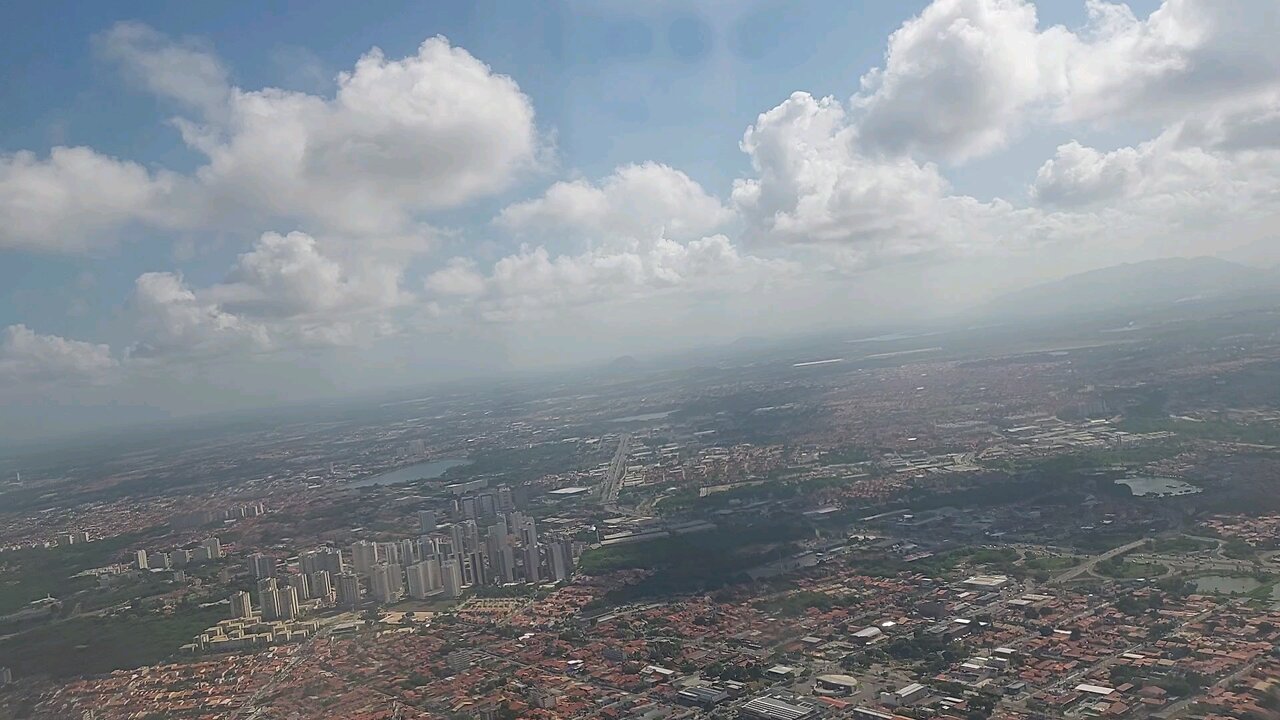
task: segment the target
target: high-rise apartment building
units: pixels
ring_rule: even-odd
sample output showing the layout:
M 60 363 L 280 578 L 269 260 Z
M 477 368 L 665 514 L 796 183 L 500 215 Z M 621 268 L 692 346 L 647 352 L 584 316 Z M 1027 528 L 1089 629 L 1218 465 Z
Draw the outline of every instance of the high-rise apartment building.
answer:
M 296 588 L 289 586 L 285 586 L 277 589 L 276 593 L 277 597 L 278 615 L 278 619 L 288 620 L 297 619 L 300 615 L 300 606 L 299 599 Z
M 248 569 L 255 579 L 261 579 L 275 576 L 276 568 L 276 558 L 259 553 L 253 553 L 247 558 Z
M 419 529 L 420 534 L 425 535 L 436 531 L 436 513 L 432 510 L 423 510 L 418 513 Z
M 310 587 L 310 583 L 307 574 L 300 572 L 290 573 L 287 579 L 287 584 L 291 587 L 295 589 L 299 600 L 304 600 L 312 598 Z
M 392 604 L 400 600 L 400 565 L 383 563 L 374 567 L 370 575 L 371 579 L 370 584 L 371 595 L 376 602 L 383 604 Z
M 369 541 L 364 540 L 354 543 L 351 547 L 352 564 L 356 574 L 360 575 L 369 576 L 372 570 L 379 562 L 378 544 Z
M 345 569 L 341 553 L 337 548 L 321 547 L 316 549 L 302 553 L 299 560 L 303 572 L 310 575 L 318 571 L 327 571 L 332 577 L 341 574 Z
M 233 618 L 244 619 L 251 617 L 252 613 L 251 595 L 247 592 L 239 591 L 232 594 L 230 598 L 230 602 Z
M 353 610 L 360 605 L 361 597 L 361 591 L 359 578 L 356 574 L 349 572 L 337 576 L 337 604 L 344 609 Z
M 221 547 L 220 539 L 213 535 L 202 542 L 201 547 L 205 548 L 208 555 L 208 560 L 217 560 L 224 557 L 224 553 Z
M 455 599 L 461 596 L 462 590 L 462 582 L 461 569 L 457 560 L 450 560 L 443 562 L 441 567 L 443 592 L 446 598 Z
M 332 583 L 333 576 L 326 570 L 318 570 L 308 575 L 309 587 L 311 597 L 319 599 L 324 603 L 330 603 L 334 601 L 334 589 Z

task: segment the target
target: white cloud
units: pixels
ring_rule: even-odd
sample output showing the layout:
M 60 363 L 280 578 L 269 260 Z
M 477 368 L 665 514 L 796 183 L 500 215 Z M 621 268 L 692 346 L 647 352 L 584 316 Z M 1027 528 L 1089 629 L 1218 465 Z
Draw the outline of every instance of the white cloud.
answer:
M 138 23 L 121 23 L 97 38 L 102 54 L 118 64 L 129 78 L 156 95 L 176 100 L 185 114 L 173 120 L 188 145 L 208 159 L 192 176 L 152 170 L 84 148 L 54 148 L 47 160 L 26 151 L 0 157 L 0 248 L 80 252 L 113 240 L 122 228 L 135 223 L 164 229 L 221 227 L 239 230 L 256 223 L 285 219 L 311 231 L 358 238 L 368 246 L 384 242 L 401 250 L 409 238 L 421 252 L 427 235 L 417 232 L 423 215 L 504 190 L 524 172 L 536 166 L 545 150 L 535 127 L 533 106 L 515 83 L 441 37 L 428 39 L 411 56 L 391 60 L 375 48 L 361 57 L 350 71 L 339 74 L 333 97 L 274 89 L 246 90 L 230 84 L 227 71 L 210 51 L 191 41 L 176 41 Z
M 216 114 L 227 103 L 230 91 L 229 72 L 209 48 L 195 40 L 174 41 L 144 24 L 136 22 L 119 22 L 95 39 L 99 50 L 105 57 L 121 66 L 129 77 L 139 80 L 147 90 L 157 95 L 174 99 L 194 109 Z
M 1149 238 L 1163 232 L 1172 239 L 1201 227 L 1217 226 L 1221 235 L 1230 236 L 1237 227 L 1247 226 L 1251 220 L 1280 215 L 1280 150 L 1237 152 L 1210 150 L 1183 142 L 1183 130 L 1177 126 L 1150 141 L 1103 152 L 1073 142 L 1059 147 L 1056 156 L 1041 166 L 1031 190 L 1032 198 L 1044 205 L 1074 212 L 1074 218 L 1088 212 L 1105 212 L 1113 226 L 1112 233 L 1123 227 Z
M 180 121 L 186 142 L 209 158 L 198 174 L 214 207 L 250 208 L 265 216 L 290 218 L 307 226 L 346 234 L 371 235 L 403 232 L 420 214 L 457 205 L 503 190 L 523 172 L 536 165 L 540 149 L 532 105 L 513 80 L 497 73 L 462 49 L 439 37 L 425 41 L 414 56 L 392 60 L 376 49 L 359 58 L 353 70 L 339 74 L 334 98 L 274 89 L 253 91 L 231 88 L 227 105 L 197 121 Z
M 1062 26 L 1039 31 L 1035 6 L 1023 0 L 937 0 L 890 36 L 885 65 L 862 77 L 862 91 L 852 102 L 862 113 L 859 121 L 861 142 L 869 151 L 916 154 L 960 161 L 1003 146 L 1022 121 L 1027 109 L 1062 91 L 1065 78 L 1061 70 L 1074 38 Z
M 166 202 L 181 181 L 174 174 L 165 172 L 152 173 L 139 164 L 104 156 L 87 147 L 55 147 L 44 160 L 26 151 L 0 157 L 0 249 L 14 249 L 41 252 L 79 252 L 112 240 L 121 228 L 133 222 L 149 222 L 162 225 L 176 222 L 179 215 Z
M 285 234 L 264 233 L 252 250 L 240 256 L 227 281 L 211 289 L 208 295 L 230 311 L 260 317 L 290 317 L 319 314 L 335 315 L 369 309 L 390 308 L 407 301 L 400 289 L 400 268 L 366 259 L 354 273 L 335 260 L 322 254 L 315 239 L 301 232 Z
M 476 268 L 476 262 L 469 258 L 456 257 L 449 260 L 444 267 L 428 275 L 424 282 L 427 291 L 436 295 L 450 297 L 456 296 L 471 297 L 482 295 L 486 289 L 486 279 Z
M 521 320 L 568 307 L 640 300 L 665 291 L 735 292 L 769 283 L 796 271 L 793 263 L 741 254 L 725 236 L 717 235 L 682 243 L 666 239 L 632 243 L 628 248 L 617 250 L 592 249 L 578 254 L 553 255 L 544 247 L 522 247 L 519 252 L 497 260 L 487 275 L 481 274 L 470 260 L 456 259 L 426 279 L 426 286 L 443 308 L 464 307 L 474 310 L 484 319 L 492 321 Z
M 519 232 L 553 235 L 569 234 L 592 239 L 665 237 L 675 240 L 696 239 L 716 230 L 731 219 L 731 212 L 684 173 L 662 164 L 648 162 L 622 166 L 597 185 L 581 180 L 557 182 L 548 189 L 542 197 L 505 208 L 497 220 L 502 227 Z
M 130 357 L 137 358 L 168 356 L 193 356 L 245 351 L 251 352 L 267 350 L 273 345 L 265 327 L 225 311 L 215 303 L 200 299 L 187 285 L 181 275 L 169 272 L 149 272 L 138 277 L 134 287 L 133 307 L 142 339 L 129 350 Z
M 322 253 L 316 239 L 297 231 L 286 235 L 265 232 L 250 251 L 241 254 L 225 281 L 205 288 L 190 288 L 180 274 L 165 272 L 143 274 L 135 283 L 133 309 L 143 338 L 131 353 L 135 356 L 185 356 L 272 351 L 312 345 L 351 345 L 395 332 L 395 324 L 386 313 L 412 300 L 401 288 L 401 267 L 371 259 L 357 260 L 348 266 Z
M 1280 22 L 1280 5 L 1270 0 L 1167 0 L 1146 18 L 1138 18 L 1125 3 L 1085 0 L 1090 20 L 1077 33 L 1060 26 L 1039 28 L 1034 4 L 1026 0 L 936 0 L 890 36 L 884 66 L 863 75 L 861 92 L 852 99 L 859 141 L 865 151 L 961 161 L 1002 148 L 1019 129 L 1033 121 L 1114 123 L 1145 118 L 1168 126 L 1194 113 L 1235 113 L 1252 108 L 1275 106 L 1280 84 L 1280 47 L 1272 38 Z
M 1033 199 L 1046 205 L 1063 206 L 1085 205 L 1102 201 L 1112 201 L 1127 197 L 1133 192 L 1141 179 L 1140 156 L 1135 148 L 1122 148 L 1110 153 L 1103 153 L 1074 141 L 1057 147 L 1056 155 L 1039 169 L 1030 193 Z
M 1178 141 L 1184 145 L 1197 146 L 1228 152 L 1258 150 L 1280 150 L 1280 89 L 1267 96 L 1259 96 L 1253 106 L 1230 110 L 1221 109 L 1192 115 L 1177 125 Z
M 1120 243 L 1138 245 L 1166 237 L 1176 243 L 1206 240 L 1201 228 L 1216 222 L 1229 229 L 1243 218 L 1261 219 L 1277 214 L 1273 149 L 1280 146 L 1280 55 L 1265 29 L 1278 24 L 1280 4 L 1245 1 L 1168 0 L 1147 18 L 1138 19 L 1126 6 L 1088 0 L 1089 22 L 1078 34 L 1059 27 L 1039 29 L 1034 6 L 1025 0 L 937 0 L 890 37 L 885 66 L 864 76 L 862 90 L 848 105 L 799 93 L 759 117 L 741 142 L 756 172 L 735 182 L 732 200 L 746 221 L 749 239 L 813 245 L 835 268 L 864 268 L 885 262 L 1001 251 L 1015 252 L 1052 243 L 1079 243 L 1101 231 Z M 955 193 L 930 158 L 961 161 L 999 149 L 1024 125 L 1108 121 L 1136 117 L 1159 120 L 1165 131 L 1149 142 L 1103 151 L 1068 141 L 1042 166 L 1028 192 L 1032 205 L 1020 208 L 999 198 L 986 201 Z
M 933 164 L 919 164 L 906 157 L 874 157 L 863 154 L 857 146 L 857 130 L 840 104 L 832 98 L 816 99 L 805 93 L 796 93 L 777 107 L 761 115 L 745 133 L 741 148 L 750 156 L 757 177 L 735 182 L 733 201 L 748 223 L 749 231 L 755 239 L 797 243 L 840 243 L 894 246 L 933 243 L 941 221 L 939 203 L 950 187 Z
M 1280 89 L 1280 45 L 1275 44 L 1275 29 L 1280 26 L 1280 5 L 1270 0 L 1167 0 L 1147 18 L 1138 18 L 1125 4 L 1087 0 L 1091 20 L 1066 66 L 1067 88 L 1058 111 L 1061 119 L 1112 120 L 1123 116 L 1152 118 L 1165 122 L 1177 121 L 1187 112 L 1253 104 Z
M 71 340 L 55 335 L 35 333 L 23 324 L 9 325 L 0 337 L 0 382 L 18 389 L 22 386 L 85 381 L 94 382 L 103 380 L 119 366 L 107 345 Z

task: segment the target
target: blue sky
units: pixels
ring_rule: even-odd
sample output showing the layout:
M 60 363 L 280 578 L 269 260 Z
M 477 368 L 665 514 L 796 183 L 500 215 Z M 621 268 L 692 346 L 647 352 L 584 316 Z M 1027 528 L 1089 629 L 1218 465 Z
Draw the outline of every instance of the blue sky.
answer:
M 217 406 L 139 396 L 141 385 L 219 397 L 233 384 L 249 404 L 374 385 L 360 365 L 388 383 L 456 374 L 479 358 L 500 369 L 725 339 L 750 329 L 794 329 L 799 313 L 854 324 L 884 310 L 886 293 L 901 289 L 912 316 L 1068 271 L 1145 257 L 1224 251 L 1219 215 L 1231 218 L 1231 244 L 1260 241 L 1273 217 L 1267 156 L 1280 64 L 1266 34 L 1277 12 L 1262 0 L 1099 3 L 1070 0 L 815 1 L 807 2 L 151 3 L 9 3 L 0 8 L 0 105 L 0 264 L 0 380 L 25 408 L 125 402 L 182 414 Z M 251 124 L 261 110 L 298 124 L 304 156 L 270 156 L 291 138 Z M 324 381 L 263 395 L 299 358 Z M 368 90 L 372 105 L 344 106 L 339 87 Z M 1004 277 L 973 289 L 979 265 Z M 1195 222 L 1169 215 L 1194 197 Z M 360 72 L 355 64 L 376 46 L 384 55 Z M 1253 128 L 1250 148 L 1231 140 L 1239 127 Z M 77 156 L 52 157 L 54 147 L 82 148 Z M 443 130 L 431 112 L 461 118 Z M 195 364 L 199 379 L 175 371 Z

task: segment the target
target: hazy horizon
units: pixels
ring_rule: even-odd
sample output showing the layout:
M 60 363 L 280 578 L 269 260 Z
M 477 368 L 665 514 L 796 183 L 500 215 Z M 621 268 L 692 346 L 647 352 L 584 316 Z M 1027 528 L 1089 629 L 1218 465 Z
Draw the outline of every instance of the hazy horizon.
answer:
M 101 427 L 376 393 L 461 379 L 588 365 L 625 354 L 658 357 L 753 337 L 786 338 L 833 329 L 933 322 L 968 311 L 1001 294 L 1088 270 L 1155 258 L 1213 256 L 1265 269 L 1280 262 L 1280 56 L 1267 31 L 1280 23 L 1280 6 L 1260 0 L 1204 1 L 967 0 L 897 3 L 656 3 L 645 7 L 566 1 L 438 8 L 317 6 L 304 17 L 262 17 L 251 8 L 112 7 L 6 7 L 5 26 L 29 28 L 0 53 L 12 76 L 0 92 L 6 108 L 0 168 L 0 431 L 8 440 L 75 434 Z

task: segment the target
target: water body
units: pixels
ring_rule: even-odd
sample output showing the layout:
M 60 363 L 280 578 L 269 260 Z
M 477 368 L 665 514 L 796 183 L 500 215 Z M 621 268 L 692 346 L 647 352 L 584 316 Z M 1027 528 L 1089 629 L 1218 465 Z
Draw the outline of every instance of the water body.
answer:
M 1247 577 L 1217 576 L 1212 575 L 1195 578 L 1196 592 L 1231 595 L 1242 594 L 1250 592 L 1261 586 L 1260 582 L 1253 578 Z
M 1157 477 L 1132 477 L 1115 480 L 1117 484 L 1127 485 L 1134 496 L 1147 497 L 1170 497 L 1194 494 L 1202 492 L 1202 488 L 1190 484 L 1178 479 Z
M 609 422 L 616 423 L 641 422 L 663 419 L 675 412 L 674 410 L 669 411 L 643 414 L 622 417 L 609 420 Z
M 447 471 L 452 468 L 472 464 L 472 460 L 465 458 L 441 458 L 435 460 L 414 464 L 349 483 L 349 487 L 360 487 L 390 485 L 425 479 L 438 479 Z

